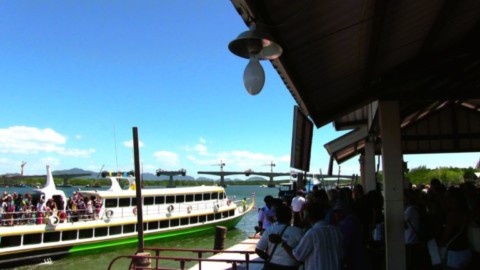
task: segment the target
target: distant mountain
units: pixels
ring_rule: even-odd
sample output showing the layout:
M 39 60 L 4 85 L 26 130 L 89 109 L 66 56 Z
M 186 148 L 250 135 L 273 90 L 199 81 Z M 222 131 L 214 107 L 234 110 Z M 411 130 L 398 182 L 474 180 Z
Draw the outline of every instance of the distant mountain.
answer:
M 84 176 L 84 177 L 89 178 L 96 178 L 98 174 L 98 172 L 89 171 L 77 168 L 71 168 L 73 169 L 65 170 L 60 170 L 52 171 L 52 175 L 71 174 L 89 174 L 88 176 Z

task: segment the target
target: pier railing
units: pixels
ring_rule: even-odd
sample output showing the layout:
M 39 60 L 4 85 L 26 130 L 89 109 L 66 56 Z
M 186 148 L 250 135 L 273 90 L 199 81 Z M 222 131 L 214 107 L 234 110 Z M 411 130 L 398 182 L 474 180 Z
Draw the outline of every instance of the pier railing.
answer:
M 256 253 L 253 251 L 243 251 L 221 250 L 199 249 L 188 249 L 166 248 L 145 248 L 144 253 L 135 255 L 125 255 L 119 256 L 113 259 L 108 266 L 108 270 L 111 270 L 116 263 L 121 260 L 129 260 L 130 264 L 129 269 L 156 270 L 167 270 L 180 269 L 182 270 L 187 269 L 187 263 L 197 263 L 198 270 L 202 270 L 202 262 L 214 262 L 231 264 L 231 270 L 236 270 L 238 266 L 242 265 L 242 269 L 250 269 L 250 264 L 264 264 L 263 260 L 258 261 L 250 259 L 250 255 Z M 244 257 L 244 259 L 216 258 L 204 258 L 204 254 L 218 254 L 216 253 L 231 254 L 236 254 Z M 164 265 L 166 261 L 171 261 L 178 262 L 179 268 L 162 267 L 162 261 Z M 161 254 L 166 252 L 185 253 L 185 256 L 179 256 L 175 255 L 164 256 Z M 186 255 L 189 253 L 192 255 L 196 255 L 196 257 Z

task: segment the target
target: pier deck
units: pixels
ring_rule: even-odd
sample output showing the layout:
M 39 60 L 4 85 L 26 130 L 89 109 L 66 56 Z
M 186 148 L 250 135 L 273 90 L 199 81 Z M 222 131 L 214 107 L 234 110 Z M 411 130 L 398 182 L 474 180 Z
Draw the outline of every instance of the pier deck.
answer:
M 247 239 L 225 250 L 228 251 L 254 251 L 257 243 L 260 240 L 258 239 Z M 207 262 L 202 262 L 201 269 L 216 270 L 223 270 L 232 269 L 232 264 L 224 262 L 215 262 L 209 261 Z M 215 259 L 227 261 L 230 260 L 245 260 L 245 255 L 241 254 L 231 253 L 218 253 L 208 258 L 211 259 Z M 250 263 L 248 269 L 251 270 L 259 270 L 263 268 L 263 263 Z M 250 261 L 264 261 L 255 254 L 254 254 L 250 254 Z M 246 264 L 240 264 L 242 265 L 237 265 L 237 269 L 247 269 Z M 188 270 L 199 270 L 200 268 L 198 264 Z

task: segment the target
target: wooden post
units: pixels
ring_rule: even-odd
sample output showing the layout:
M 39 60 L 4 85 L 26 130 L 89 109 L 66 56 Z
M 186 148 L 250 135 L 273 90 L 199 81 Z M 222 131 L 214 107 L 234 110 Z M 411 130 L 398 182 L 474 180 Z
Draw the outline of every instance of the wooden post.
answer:
M 216 228 L 215 235 L 214 246 L 214 250 L 223 250 L 224 248 L 224 242 L 226 237 L 227 229 L 226 227 L 221 226 L 217 226 Z
M 137 127 L 133 127 L 133 138 L 134 152 L 135 174 L 136 194 L 137 220 L 138 242 L 138 252 L 143 252 L 144 248 L 144 239 L 143 222 L 142 199 L 142 193 L 141 195 L 142 186 L 141 171 L 139 153 L 139 146 L 138 131 Z

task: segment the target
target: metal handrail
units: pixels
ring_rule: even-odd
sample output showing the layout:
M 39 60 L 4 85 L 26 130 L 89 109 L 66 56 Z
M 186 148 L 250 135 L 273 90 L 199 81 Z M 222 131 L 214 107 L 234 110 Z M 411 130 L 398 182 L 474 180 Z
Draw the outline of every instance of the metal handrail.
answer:
M 254 261 L 250 260 L 250 254 L 254 254 L 254 251 L 243 251 L 221 250 L 202 249 L 170 248 L 144 248 L 144 251 L 154 251 L 156 256 L 124 255 L 118 256 L 111 261 L 107 269 L 110 270 L 113 265 L 120 259 L 130 259 L 131 261 L 129 269 L 160 270 L 179 269 L 184 270 L 187 262 L 198 262 L 198 269 L 202 270 L 202 262 L 223 262 L 232 264 L 232 269 L 235 270 L 238 264 L 245 264 L 247 270 L 248 270 L 250 264 L 263 263 L 263 261 Z M 245 255 L 245 259 L 225 259 L 203 258 L 203 253 L 228 253 Z M 197 253 L 197 257 L 167 256 L 160 256 L 160 253 L 165 251 Z M 178 261 L 180 266 L 179 268 L 160 268 L 160 260 L 165 260 Z M 146 259 L 146 258 L 151 260 L 151 266 L 138 266 L 133 263 L 139 259 Z

